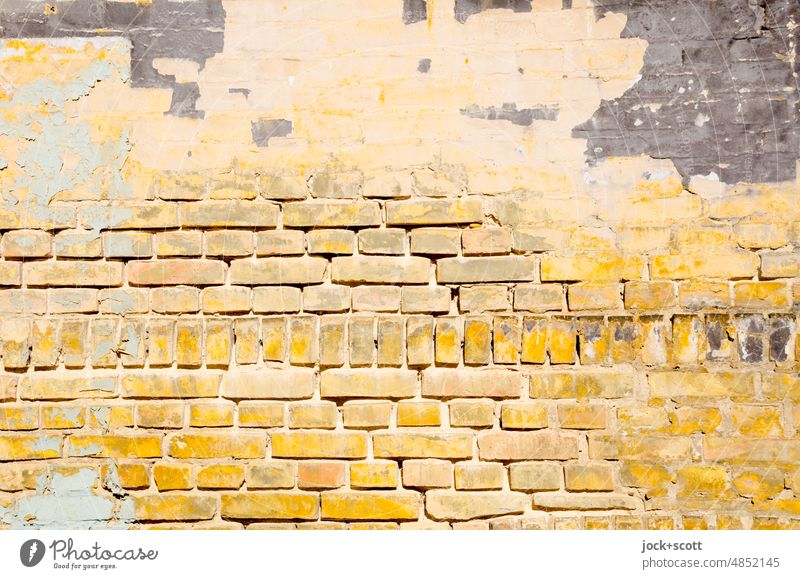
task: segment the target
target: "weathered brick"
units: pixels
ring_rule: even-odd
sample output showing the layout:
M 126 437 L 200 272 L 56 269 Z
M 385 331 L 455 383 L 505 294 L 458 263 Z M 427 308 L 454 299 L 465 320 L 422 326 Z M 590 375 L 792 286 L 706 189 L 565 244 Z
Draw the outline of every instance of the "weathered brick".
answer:
M 422 284 L 429 282 L 430 260 L 419 257 L 360 256 L 354 257 L 334 257 L 332 261 L 332 281 L 339 283 L 371 283 Z
M 540 432 L 488 432 L 477 435 L 480 460 L 564 460 L 578 457 L 577 438 L 567 435 L 560 435 L 550 431 Z
M 474 223 L 483 221 L 483 209 L 479 199 L 451 199 L 443 200 L 426 199 L 424 200 L 392 201 L 387 202 L 387 224 L 394 225 L 428 225 Z
M 401 434 L 377 433 L 373 435 L 373 448 L 375 456 L 381 458 L 442 458 L 446 459 L 471 458 L 472 454 L 472 436 L 458 433 L 425 434 L 421 433 L 405 433 Z
M 168 495 L 160 495 L 138 496 L 134 498 L 134 511 L 136 519 L 140 521 L 187 521 L 212 519 L 217 510 L 217 501 L 216 497 L 187 495 L 170 494 Z
M 248 493 L 226 494 L 221 495 L 221 514 L 223 518 L 257 520 L 316 520 L 319 515 L 318 495 L 313 493 L 279 492 L 250 492 Z
M 206 434 L 193 433 L 171 435 L 167 442 L 169 455 L 177 459 L 196 458 L 264 458 L 266 445 L 264 435 L 253 433 L 243 433 L 221 432 L 220 433 Z
M 468 494 L 449 491 L 431 491 L 426 494 L 425 504 L 426 512 L 436 520 L 452 520 L 459 521 L 512 514 L 520 514 L 524 512 L 530 501 L 529 497 L 523 493 L 498 491 L 477 492 Z
M 127 267 L 128 282 L 133 285 L 144 286 L 177 285 L 195 285 L 199 286 L 224 284 L 225 280 L 226 264 L 221 261 L 194 259 L 190 260 L 172 259 L 165 259 L 156 261 L 138 261 L 129 263 Z
M 274 258 L 232 260 L 230 268 L 230 283 L 244 285 L 302 285 L 322 283 L 327 263 L 326 259 L 315 257 L 276 257 Z
M 414 520 L 418 519 L 421 503 L 420 494 L 412 492 L 389 492 L 383 491 L 359 492 L 352 491 L 348 492 L 327 492 L 321 494 L 321 514 L 324 519 L 343 520 Z
M 367 458 L 367 438 L 363 433 L 336 433 L 324 431 L 304 431 L 284 433 L 280 432 L 272 434 L 272 453 L 274 457 L 285 458 L 327 458 L 360 459 Z
M 299 369 L 284 370 L 266 369 L 252 371 L 242 370 L 226 372 L 222 377 L 220 388 L 221 397 L 235 399 L 291 399 L 310 398 L 314 390 L 314 374 L 311 370 Z
M 346 370 L 330 369 L 322 372 L 320 376 L 320 395 L 324 398 L 409 398 L 415 396 L 418 392 L 417 377 L 415 372 L 406 370 L 382 369 L 378 370 L 372 369 L 361 369 Z
M 330 201 L 314 201 L 288 204 L 284 206 L 284 213 L 283 222 L 285 227 L 358 227 L 377 226 L 381 224 L 379 205 L 375 202 L 366 202 L 350 201 L 346 202 Z
M 64 287 L 109 287 L 122 285 L 123 279 L 123 264 L 116 262 L 60 261 L 58 262 L 32 262 L 23 264 L 23 274 L 26 284 L 30 287 L 41 286 Z
M 157 458 L 162 456 L 162 437 L 155 435 L 105 435 L 101 436 L 72 434 L 68 439 L 69 451 L 69 456 L 78 457 L 117 458 Z
M 531 281 L 536 279 L 536 261 L 534 257 L 516 256 L 500 256 L 496 257 L 479 257 L 445 258 L 439 260 L 437 264 L 437 282 L 444 284 Z
M 219 201 L 205 201 L 197 203 L 181 203 L 179 213 L 180 225 L 187 228 L 194 227 L 208 228 L 215 227 L 250 227 L 273 228 L 277 225 L 278 206 L 271 203 L 244 203 L 234 200 L 221 200 Z
M 444 398 L 467 397 L 511 398 L 520 396 L 523 387 L 526 381 L 524 376 L 516 372 L 496 369 L 474 370 L 439 369 L 430 369 L 424 371 L 422 375 L 422 396 Z

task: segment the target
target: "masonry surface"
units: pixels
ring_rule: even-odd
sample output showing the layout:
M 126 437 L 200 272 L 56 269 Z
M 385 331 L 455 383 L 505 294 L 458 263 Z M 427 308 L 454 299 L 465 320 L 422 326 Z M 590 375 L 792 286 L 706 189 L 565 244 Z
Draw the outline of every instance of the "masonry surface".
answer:
M 800 527 L 800 214 L 798 168 L 798 4 L 788 0 L 702 0 L 688 3 L 627 0 L 348 0 L 337 2 L 243 0 L 38 2 L 0 1 L 0 528 L 13 528 L 735 529 Z

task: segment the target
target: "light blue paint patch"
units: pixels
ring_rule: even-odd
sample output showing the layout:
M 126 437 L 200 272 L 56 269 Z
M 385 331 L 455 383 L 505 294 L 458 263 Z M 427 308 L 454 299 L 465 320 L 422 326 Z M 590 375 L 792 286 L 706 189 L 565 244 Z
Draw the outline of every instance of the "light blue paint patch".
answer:
M 76 424 L 78 420 L 84 409 L 80 407 L 59 407 L 56 411 L 65 421 L 72 424 Z
M 93 456 L 102 453 L 102 447 L 97 443 L 92 443 L 87 445 L 80 448 L 71 448 L 71 451 L 74 456 Z
M 126 237 L 108 237 L 106 240 L 105 247 L 106 255 L 110 257 L 125 257 L 135 255 L 135 251 L 133 239 Z
M 33 449 L 39 452 L 44 452 L 51 451 L 60 452 L 61 448 L 61 439 L 57 437 L 42 436 L 36 439 L 32 444 Z
M 101 299 L 104 307 L 108 312 L 116 314 L 123 314 L 137 310 L 132 297 L 126 290 L 119 290 L 117 291 L 110 292 L 105 293 Z
M 127 528 L 135 519 L 132 502 L 128 497 L 118 503 L 113 497 L 96 494 L 94 489 L 98 474 L 90 467 L 68 474 L 57 472 L 40 476 L 37 480 L 36 494 L 21 497 L 16 503 L 9 507 L 0 507 L 0 520 L 15 529 L 83 529 Z
M 76 72 L 67 83 L 59 83 L 47 78 L 41 78 L 15 89 L 11 99 L 0 104 L 0 134 L 25 139 L 30 143 L 21 150 L 15 163 L 23 170 L 9 191 L 2 191 L 6 207 L 22 212 L 39 209 L 43 221 L 63 222 L 65 220 L 47 216 L 52 211 L 61 211 L 65 208 L 49 208 L 49 202 L 60 193 L 82 187 L 92 190 L 106 191 L 110 199 L 130 198 L 133 192 L 120 173 L 131 147 L 127 132 L 116 141 L 97 143 L 92 140 L 89 124 L 67 116 L 63 111 L 65 104 L 87 95 L 97 83 L 106 79 L 117 78 L 127 81 L 130 68 L 108 60 L 94 62 Z M 28 110 L 11 121 L 5 120 L 3 111 L 9 109 Z M 19 194 L 27 190 L 27 195 L 21 199 Z
M 84 225 L 89 227 L 96 231 L 116 227 L 132 217 L 132 209 L 125 207 L 115 207 L 93 206 L 81 209 L 81 219 Z
M 104 429 L 108 429 L 108 419 L 110 415 L 111 409 L 110 407 L 92 407 L 90 411 L 97 421 Z
M 83 392 L 90 391 L 95 391 L 114 392 L 116 388 L 116 379 L 110 376 L 108 377 L 95 377 L 89 380 L 86 386 L 81 389 Z
M 104 336 L 100 339 L 96 336 L 96 340 L 93 346 L 93 360 L 99 360 L 113 353 L 114 353 L 115 340 L 110 336 Z
M 140 337 L 136 330 L 136 326 L 132 323 L 127 326 L 127 334 L 121 338 L 120 345 L 120 353 L 134 358 L 139 355 L 140 345 Z

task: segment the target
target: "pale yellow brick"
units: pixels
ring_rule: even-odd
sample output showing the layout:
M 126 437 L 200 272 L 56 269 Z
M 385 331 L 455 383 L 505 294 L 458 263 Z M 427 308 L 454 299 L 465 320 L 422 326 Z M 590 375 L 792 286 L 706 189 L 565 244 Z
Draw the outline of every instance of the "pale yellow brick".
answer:
M 336 404 L 331 402 L 310 402 L 306 403 L 293 403 L 288 406 L 288 426 L 291 428 L 311 428 L 330 429 L 335 428 L 337 421 L 338 413 Z
M 510 229 L 500 228 L 493 228 L 491 229 L 467 229 L 462 232 L 462 246 L 464 255 L 493 255 L 510 253 L 512 244 L 512 237 Z
M 373 402 L 347 401 L 342 407 L 343 421 L 345 428 L 360 429 L 374 429 L 385 428 L 389 426 L 392 409 L 392 405 L 387 402 Z
M 377 462 L 357 463 L 350 464 L 350 486 L 353 488 L 381 488 L 388 489 L 397 487 L 398 477 L 398 468 L 396 463 L 389 461 L 381 461 Z
M 305 238 L 302 231 L 290 230 L 280 230 L 276 231 L 260 231 L 256 233 L 256 255 L 261 256 L 294 255 L 300 255 L 304 253 L 305 243 Z
M 618 284 L 585 282 L 587 283 L 572 284 L 568 286 L 568 306 L 571 311 L 594 310 L 614 310 L 622 308 L 622 300 L 620 294 L 620 288 Z
M 233 426 L 235 405 L 227 403 L 205 402 L 190 404 L 189 419 L 189 426 L 196 427 L 226 427 Z
M 197 482 L 198 489 L 237 489 L 241 487 L 244 481 L 244 468 L 238 465 L 222 464 L 217 465 L 210 465 L 199 469 L 196 476 Z
M 455 464 L 455 488 L 459 490 L 499 490 L 503 488 L 503 484 L 505 477 L 505 469 L 500 463 L 475 463 L 466 462 Z
M 501 311 L 510 309 L 509 292 L 505 286 L 493 285 L 481 285 L 469 287 L 459 287 L 459 309 L 463 312 L 479 313 L 491 311 Z
M 401 288 L 396 286 L 360 286 L 352 288 L 352 310 L 359 311 L 386 312 L 396 312 L 400 309 L 401 301 Z
M 410 234 L 410 246 L 412 254 L 431 255 L 458 255 L 460 247 L 460 231 L 453 229 L 423 228 L 413 230 Z
M 427 459 L 425 460 L 406 460 L 402 462 L 402 482 L 405 487 L 414 488 L 448 488 L 452 486 L 454 477 L 452 463 L 443 460 Z
M 521 403 L 509 403 L 503 404 L 501 411 L 501 423 L 503 429 L 539 429 L 548 427 L 548 415 L 546 406 L 537 402 Z
M 282 286 L 275 286 L 273 287 L 255 287 L 252 291 L 252 308 L 255 313 L 295 313 L 300 310 L 301 302 L 301 291 L 299 288 Z
M 160 257 L 199 257 L 202 253 L 202 233 L 199 231 L 168 231 L 164 232 L 157 232 L 154 237 L 154 242 L 155 254 Z
M 405 231 L 401 229 L 369 229 L 358 232 L 358 244 L 360 253 L 368 255 L 372 254 L 381 255 L 402 255 L 405 251 Z
M 477 400 L 475 401 L 453 401 L 449 403 L 449 415 L 450 425 L 454 427 L 488 427 L 493 425 L 494 421 L 494 402 L 490 400 Z
M 246 428 L 279 427 L 283 425 L 284 417 L 284 405 L 281 403 L 257 402 L 241 402 L 238 406 L 238 423 L 240 427 Z
M 315 230 L 311 231 L 307 234 L 308 248 L 308 254 L 314 254 L 349 255 L 354 253 L 355 243 L 355 236 L 354 232 L 347 230 Z
M 559 311 L 563 308 L 564 302 L 564 289 L 562 285 L 558 284 L 521 284 L 516 286 L 514 293 L 514 309 L 517 310 L 535 312 Z
M 403 313 L 446 313 L 450 312 L 451 292 L 449 288 L 441 286 L 426 286 L 422 287 L 403 287 L 402 291 L 401 306 Z
M 325 284 L 326 285 L 312 286 L 303 289 L 303 311 L 308 312 L 320 313 L 339 312 L 350 310 L 351 300 L 351 291 L 349 287 L 341 285 Z
M 615 488 L 612 470 L 610 465 L 594 464 L 568 464 L 564 466 L 565 482 L 565 489 L 572 491 L 613 491 Z
M 239 257 L 253 254 L 254 250 L 254 238 L 252 232 L 247 231 L 225 230 L 206 231 L 204 240 L 205 254 L 208 256 L 221 257 Z
M 200 296 L 203 312 L 212 314 L 219 313 L 234 313 L 249 312 L 251 308 L 250 303 L 250 289 L 245 287 L 218 286 L 205 288 L 201 291 Z

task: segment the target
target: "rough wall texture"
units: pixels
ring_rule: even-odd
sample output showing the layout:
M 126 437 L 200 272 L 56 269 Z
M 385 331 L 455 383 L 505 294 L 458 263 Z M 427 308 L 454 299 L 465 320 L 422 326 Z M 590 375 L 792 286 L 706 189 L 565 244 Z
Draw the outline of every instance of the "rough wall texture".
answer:
M 9 527 L 382 528 L 764 528 L 800 527 L 800 345 L 795 304 L 800 304 L 797 39 L 800 21 L 795 0 L 702 0 L 693 2 L 621 0 L 348 0 L 337 2 L 250 0 L 37 2 L 2 0 L 0 18 L 0 525 Z

